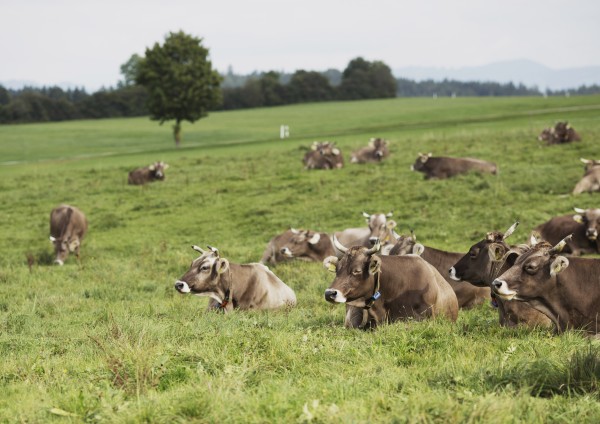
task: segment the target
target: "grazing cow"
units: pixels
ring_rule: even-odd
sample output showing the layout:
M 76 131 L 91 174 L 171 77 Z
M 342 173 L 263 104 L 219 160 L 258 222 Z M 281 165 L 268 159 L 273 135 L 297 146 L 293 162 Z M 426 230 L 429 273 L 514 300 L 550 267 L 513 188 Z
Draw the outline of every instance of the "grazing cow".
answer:
M 170 166 L 162 161 L 160 162 L 156 162 L 146 167 L 136 169 L 130 172 L 128 178 L 128 184 L 133 185 L 141 185 L 158 180 L 162 181 L 165 177 L 164 172 Z
M 600 268 L 600 260 L 559 256 L 560 249 L 567 244 L 565 239 L 554 246 L 545 242 L 535 245 L 516 259 L 515 264 L 493 281 L 492 288 L 497 295 L 509 303 L 520 303 L 529 305 L 549 317 L 559 333 L 569 329 L 581 329 L 593 334 L 600 334 L 600 288 L 599 284 Z
M 600 191 L 600 161 L 594 160 L 589 160 L 581 158 L 580 160 L 585 164 L 585 171 L 584 175 L 580 181 L 578 182 L 573 190 L 572 194 L 576 195 L 582 193 L 587 192 L 591 193 Z
M 396 239 L 396 243 L 389 252 L 389 255 L 395 255 L 399 256 L 409 254 L 416 254 L 420 256 L 436 269 L 446 280 L 455 292 L 458 302 L 459 308 L 470 308 L 476 305 L 481 304 L 490 298 L 491 293 L 489 287 L 477 287 L 465 281 L 451 279 L 447 270 L 465 255 L 462 253 L 448 252 L 430 247 L 426 247 L 421 244 L 416 242 L 416 237 L 414 233 L 410 236 L 401 236 L 394 233 Z
M 574 236 L 567 241 L 564 251 L 573 255 L 594 254 L 600 253 L 600 249 L 598 245 L 598 232 L 600 229 L 600 209 L 585 209 L 573 208 L 577 214 L 573 215 L 565 215 L 552 218 L 534 229 L 539 233 L 542 239 L 552 244 L 556 244 L 570 234 Z
M 61 205 L 52 210 L 50 217 L 50 240 L 54 246 L 56 257 L 54 262 L 59 265 L 63 265 L 70 252 L 74 252 L 79 260 L 79 251 L 82 240 L 88 229 L 88 222 L 83 212 L 75 207 L 67 205 Z
M 381 138 L 372 138 L 369 142 L 368 146 L 355 151 L 351 155 L 351 163 L 360 163 L 379 162 L 389 155 L 388 142 Z
M 175 288 L 178 292 L 210 297 L 209 308 L 217 308 L 227 312 L 235 308 L 244 310 L 251 309 L 272 309 L 296 305 L 296 297 L 294 291 L 284 283 L 264 265 L 256 263 L 246 264 L 240 264 L 230 263 L 226 258 L 221 258 L 217 249 L 209 246 L 209 251 L 205 251 L 197 246 L 191 247 L 202 255 L 193 261 L 189 269 L 180 279 L 175 282 Z
M 538 140 L 544 142 L 548 145 L 569 143 L 575 141 L 579 141 L 582 139 L 579 135 L 572 127 L 568 122 L 557 122 L 554 126 L 543 130 L 538 137 Z
M 504 234 L 496 231 L 487 233 L 486 238 L 477 243 L 470 248 L 468 253 L 458 260 L 449 270 L 450 278 L 467 281 L 478 287 L 489 287 L 495 278 L 510 267 L 516 257 L 527 247 L 523 245 L 510 247 L 505 240 L 516 230 L 517 222 L 507 230 Z M 539 326 L 548 328 L 552 325 L 551 321 L 544 315 L 525 304 L 513 303 L 509 304 L 494 296 L 498 307 L 500 325 L 511 327 L 521 324 L 533 327 Z
M 306 153 L 303 159 L 304 164 L 306 169 L 335 169 L 343 167 L 343 157 L 340 149 L 336 147 L 334 143 L 328 141 L 324 142 L 320 142 L 314 141 L 311 147 L 311 150 Z
M 458 314 L 458 305 L 456 297 L 452 289 L 443 277 L 423 259 L 416 255 L 396 256 L 378 256 L 374 254 L 382 247 L 378 241 L 370 248 L 359 246 L 348 248 L 342 245 L 334 238 L 335 247 L 345 253 L 340 260 L 335 255 L 324 259 L 324 267 L 337 274 L 329 289 L 325 289 L 325 300 L 331 303 L 343 303 L 348 305 L 345 323 L 347 327 L 373 328 L 382 323 L 411 318 L 420 319 L 441 315 L 455 322 Z M 363 309 L 362 316 L 356 313 Z
M 436 157 L 432 157 L 431 153 L 425 154 L 419 153 L 419 156 L 411 167 L 411 170 L 421 172 L 425 174 L 424 179 L 443 179 L 470 172 L 489 173 L 496 175 L 498 171 L 496 164 L 494 163 L 472 158 Z

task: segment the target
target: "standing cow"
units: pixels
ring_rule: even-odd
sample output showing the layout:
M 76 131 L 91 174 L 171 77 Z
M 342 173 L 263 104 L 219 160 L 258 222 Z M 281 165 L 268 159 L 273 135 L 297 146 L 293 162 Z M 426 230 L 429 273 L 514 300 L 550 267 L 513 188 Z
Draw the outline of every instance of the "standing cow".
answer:
M 573 215 L 565 215 L 552 218 L 534 229 L 539 233 L 542 239 L 552 244 L 556 244 L 570 234 L 574 236 L 568 240 L 564 250 L 565 253 L 570 253 L 574 255 L 593 254 L 600 253 L 600 249 L 598 245 L 598 233 L 600 229 L 600 209 L 587 209 L 573 208 L 577 214 Z
M 573 195 L 580 194 L 586 192 L 592 193 L 600 191 L 600 161 L 596 160 L 589 160 L 581 158 L 580 160 L 585 164 L 585 168 L 584 175 L 581 179 L 576 185 L 572 192 Z
M 54 246 L 56 257 L 54 262 L 59 265 L 63 265 L 70 252 L 74 252 L 79 260 L 79 253 L 82 240 L 88 229 L 88 222 L 83 212 L 76 207 L 63 204 L 53 209 L 50 215 L 50 240 Z
M 516 229 L 518 221 L 504 233 L 495 231 L 487 233 L 486 238 L 475 244 L 469 249 L 468 253 L 458 260 L 449 270 L 450 278 L 467 281 L 478 287 L 489 287 L 495 278 L 512 266 L 515 260 L 527 247 L 526 245 L 510 246 L 505 241 Z M 500 325 L 511 327 L 521 324 L 531 327 L 550 327 L 552 324 L 548 318 L 528 305 L 516 303 L 507 303 L 495 297 L 498 308 Z
M 494 163 L 472 158 L 438 157 L 432 157 L 432 153 L 424 154 L 420 153 L 415 162 L 411 167 L 411 171 L 418 171 L 425 174 L 424 179 L 443 179 L 470 172 L 489 173 L 496 175 L 498 171 L 497 165 Z
M 193 261 L 189 269 L 175 284 L 175 289 L 182 294 L 190 293 L 199 296 L 206 296 L 211 298 L 208 309 L 217 308 L 227 312 L 237 308 L 242 310 L 253 309 L 271 309 L 296 305 L 296 297 L 294 291 L 284 283 L 264 265 L 259 263 L 241 264 L 230 263 L 227 259 L 220 257 L 218 249 L 208 246 L 209 250 L 205 251 L 197 246 L 191 247 L 200 253 L 199 257 Z
M 387 140 L 380 138 L 371 138 L 367 147 L 364 147 L 355 151 L 351 155 L 351 163 L 365 163 L 374 162 L 376 163 L 381 161 L 389 155 L 388 143 Z
M 304 155 L 303 162 L 306 169 L 335 169 L 342 168 L 344 164 L 343 157 L 340 149 L 336 147 L 334 143 L 328 141 L 320 142 L 314 141 L 310 150 Z
M 529 305 L 550 318 L 559 333 L 569 329 L 581 329 L 593 334 L 600 334 L 600 260 L 572 257 L 568 259 L 558 254 L 567 241 L 563 240 L 554 246 L 545 242 L 535 245 L 516 259 L 515 264 L 493 281 L 492 288 L 496 294 L 509 303 L 519 303 Z
M 164 171 L 169 168 L 169 165 L 161 161 L 150 165 L 146 167 L 136 169 L 130 172 L 128 178 L 128 184 L 133 185 L 143 185 L 149 182 L 152 182 L 157 180 L 160 181 L 164 180 L 165 176 Z
M 373 328 L 382 323 L 412 318 L 423 319 L 428 317 L 443 316 L 453 321 L 457 320 L 458 306 L 456 296 L 448 283 L 434 268 L 417 255 L 397 256 L 375 256 L 381 246 L 378 241 L 370 248 L 359 246 L 348 248 L 342 245 L 334 238 L 335 247 L 345 253 L 341 260 L 334 256 L 324 259 L 324 267 L 337 275 L 329 288 L 325 290 L 325 300 L 331 303 L 343 303 L 348 305 L 345 323 L 347 327 Z

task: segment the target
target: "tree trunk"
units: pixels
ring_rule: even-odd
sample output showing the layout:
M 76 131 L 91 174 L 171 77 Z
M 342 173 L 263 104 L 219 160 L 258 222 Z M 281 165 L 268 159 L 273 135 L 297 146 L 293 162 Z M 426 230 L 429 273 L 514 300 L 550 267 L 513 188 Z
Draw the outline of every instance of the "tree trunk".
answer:
M 175 143 L 177 148 L 180 146 L 181 138 L 181 125 L 179 120 L 177 120 L 175 125 L 173 126 L 173 130 Z

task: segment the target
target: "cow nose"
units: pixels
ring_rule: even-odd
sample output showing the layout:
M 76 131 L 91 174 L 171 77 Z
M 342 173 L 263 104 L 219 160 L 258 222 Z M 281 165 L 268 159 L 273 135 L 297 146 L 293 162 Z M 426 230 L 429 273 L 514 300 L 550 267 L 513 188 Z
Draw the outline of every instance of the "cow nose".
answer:
M 184 283 L 179 281 L 175 283 L 175 289 L 179 290 L 179 291 L 183 289 L 184 285 Z
M 375 245 L 378 239 L 378 237 L 371 237 L 370 236 L 369 241 L 371 245 L 371 246 Z
M 325 300 L 331 302 L 333 302 L 337 295 L 337 291 L 332 289 L 326 289 L 325 292 Z
M 498 290 L 502 287 L 503 282 L 500 280 L 494 280 L 492 284 L 495 289 Z

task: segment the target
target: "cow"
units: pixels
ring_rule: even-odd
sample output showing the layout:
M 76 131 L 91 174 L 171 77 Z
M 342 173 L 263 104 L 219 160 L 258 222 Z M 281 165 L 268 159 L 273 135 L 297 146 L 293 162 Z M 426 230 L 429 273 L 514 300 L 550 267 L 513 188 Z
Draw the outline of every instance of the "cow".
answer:
M 179 279 L 175 283 L 174 287 L 180 293 L 184 294 L 189 293 L 199 296 L 206 296 L 211 298 L 207 309 L 218 309 L 228 313 L 234 309 L 246 310 L 253 309 L 274 309 L 289 306 L 296 306 L 296 297 L 294 291 L 282 281 L 264 265 L 259 263 L 241 264 L 230 263 L 227 259 L 220 257 L 218 249 L 208 246 L 208 252 L 194 245 L 193 249 L 201 254 L 193 261 L 188 271 Z
M 343 303 L 348 305 L 345 323 L 346 327 L 374 328 L 381 323 L 409 319 L 423 319 L 429 317 L 443 316 L 452 321 L 457 320 L 458 306 L 456 296 L 448 283 L 434 268 L 417 255 L 395 256 L 379 256 L 375 254 L 380 250 L 381 244 L 377 242 L 370 248 L 359 246 L 347 248 L 333 238 L 336 248 L 344 252 L 344 256 L 340 259 L 336 256 L 327 257 L 323 263 L 325 268 L 336 274 L 335 279 L 324 294 L 326 301 L 332 303 Z
M 535 245 L 518 257 L 512 266 L 493 281 L 492 288 L 495 294 L 508 303 L 526 304 L 549 317 L 554 324 L 556 330 L 560 333 L 568 329 L 580 329 L 593 334 L 600 334 L 600 260 L 572 257 L 568 258 L 558 254 L 567 243 L 567 238 L 555 245 L 545 242 Z
M 81 243 L 88 229 L 88 222 L 83 212 L 74 206 L 64 204 L 52 209 L 50 216 L 50 241 L 53 243 L 56 256 L 54 263 L 62 266 L 70 252 L 74 252 L 78 260 Z
M 158 180 L 160 181 L 164 180 L 165 176 L 164 171 L 169 168 L 169 165 L 161 161 L 160 161 L 145 167 L 136 169 L 130 172 L 128 178 L 128 184 L 133 185 L 141 185 Z
M 335 169 L 342 168 L 344 164 L 343 160 L 343 156 L 339 148 L 336 147 L 334 143 L 328 141 L 322 142 L 314 141 L 310 150 L 304 155 L 303 162 L 306 169 Z
M 298 230 L 291 228 L 284 232 L 273 237 L 268 243 L 266 247 L 262 257 L 260 263 L 264 264 L 268 264 L 275 265 L 278 263 L 283 262 L 290 259 L 282 254 L 281 250 L 288 242 L 293 237 L 299 232 Z
M 488 288 L 495 278 L 511 266 L 515 259 L 527 246 L 509 246 L 505 241 L 516 229 L 519 222 L 515 222 L 505 233 L 494 231 L 487 233 L 485 238 L 472 246 L 466 255 L 459 259 L 449 270 L 450 277 L 456 280 L 468 281 L 475 286 Z M 500 326 L 514 327 L 520 324 L 532 327 L 552 327 L 551 321 L 545 316 L 527 305 L 521 304 L 509 304 L 494 296 L 494 300 L 498 307 Z
M 424 179 L 443 179 L 470 172 L 489 173 L 496 175 L 498 172 L 498 166 L 494 163 L 472 158 L 438 157 L 432 157 L 432 153 L 424 154 L 420 153 L 415 162 L 411 167 L 411 171 L 418 171 L 425 174 Z
M 595 254 L 600 253 L 600 249 L 598 243 L 598 232 L 600 229 L 600 209 L 587 209 L 573 208 L 577 214 L 573 215 L 565 215 L 554 217 L 542 224 L 536 227 L 533 231 L 540 234 L 541 238 L 551 244 L 556 244 L 570 234 L 574 234 L 572 238 L 568 240 L 563 253 L 571 253 L 572 255 Z
M 557 122 L 553 127 L 547 128 L 542 131 L 538 137 L 538 140 L 544 142 L 548 145 L 569 143 L 575 141 L 581 141 L 581 137 L 568 122 Z
M 389 155 L 388 142 L 387 140 L 380 138 L 371 138 L 367 147 L 364 147 L 355 151 L 351 155 L 351 163 L 357 163 L 361 164 L 366 163 L 376 163 L 381 161 Z
M 465 255 L 463 253 L 449 252 L 429 247 L 424 246 L 416 241 L 416 237 L 413 232 L 410 236 L 400 236 L 394 232 L 396 243 L 389 252 L 389 255 L 397 255 L 416 254 L 420 256 L 437 270 L 446 280 L 455 292 L 458 302 L 459 308 L 469 308 L 481 304 L 490 298 L 491 293 L 489 287 L 477 287 L 467 282 L 450 278 L 447 270 Z
M 584 175 L 581 179 L 576 185 L 572 192 L 573 195 L 581 194 L 582 193 L 587 192 L 591 193 L 600 191 L 600 161 L 596 160 L 589 160 L 582 158 L 579 159 L 585 164 L 585 171 Z

